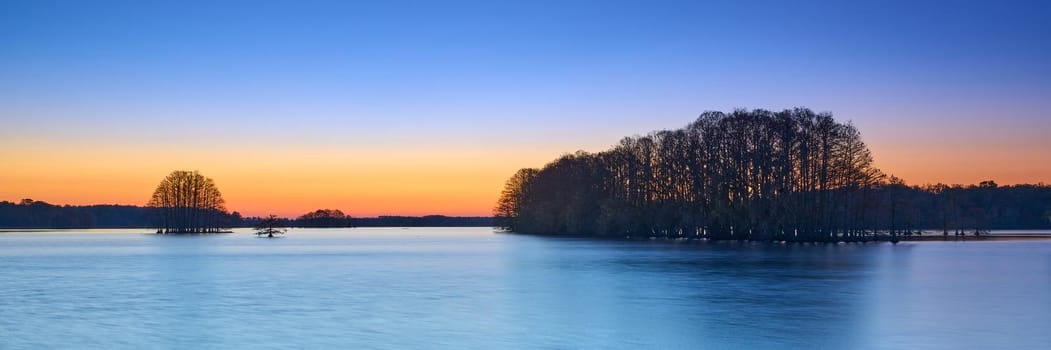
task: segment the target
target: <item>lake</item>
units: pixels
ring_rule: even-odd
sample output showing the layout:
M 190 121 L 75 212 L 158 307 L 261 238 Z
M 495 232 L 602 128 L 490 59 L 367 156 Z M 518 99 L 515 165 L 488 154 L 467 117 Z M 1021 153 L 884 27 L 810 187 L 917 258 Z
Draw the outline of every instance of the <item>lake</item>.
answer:
M 1051 241 L 927 242 L 798 245 L 725 242 L 614 241 L 498 234 L 487 228 L 361 229 L 294 229 L 281 239 L 254 238 L 247 230 L 211 236 L 166 236 L 147 234 L 142 230 L 101 230 L 0 233 L 0 348 L 276 348 L 615 349 L 784 348 L 807 349 L 934 349 L 1043 348 L 1051 343 Z

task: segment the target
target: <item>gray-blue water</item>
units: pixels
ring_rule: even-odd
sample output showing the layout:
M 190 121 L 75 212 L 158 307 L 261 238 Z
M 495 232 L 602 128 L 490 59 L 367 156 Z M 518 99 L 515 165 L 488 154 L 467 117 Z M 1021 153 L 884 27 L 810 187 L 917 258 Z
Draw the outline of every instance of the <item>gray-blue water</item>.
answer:
M 369 229 L 293 230 L 283 239 L 257 239 L 245 232 L 210 236 L 170 237 L 111 230 L 22 233 L 0 233 L 0 348 L 378 348 L 492 349 L 497 348 L 662 348 L 934 349 L 1045 348 L 1051 343 L 1051 241 L 809 245 L 600 241 L 496 234 L 486 228 L 416 228 L 412 229 Z

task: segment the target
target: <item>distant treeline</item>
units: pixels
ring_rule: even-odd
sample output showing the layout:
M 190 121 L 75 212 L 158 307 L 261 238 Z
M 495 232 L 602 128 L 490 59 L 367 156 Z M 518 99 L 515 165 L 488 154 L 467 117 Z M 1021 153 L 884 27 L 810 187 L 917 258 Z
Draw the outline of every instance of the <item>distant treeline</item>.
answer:
M 407 216 L 350 217 L 338 210 L 332 209 L 320 209 L 293 219 L 282 218 L 277 220 L 281 226 L 292 227 L 322 228 L 327 227 L 494 227 L 494 221 L 493 217 L 457 217 L 438 215 L 431 215 L 419 217 Z M 245 218 L 245 226 L 256 226 L 263 218 L 256 217 Z
M 836 122 L 831 115 L 800 108 L 778 112 L 737 110 L 731 113 L 707 112 L 685 128 L 626 138 L 609 150 L 597 153 L 580 152 L 563 156 L 539 169 L 521 169 L 508 181 L 494 211 L 499 226 L 514 232 L 539 234 L 687 238 L 723 240 L 848 241 L 908 235 L 920 229 L 934 229 L 951 234 L 970 230 L 1051 228 L 1051 187 L 1043 184 L 1000 187 L 991 181 L 969 186 L 911 186 L 874 168 L 872 156 L 854 125 Z
M 367 218 L 351 218 L 351 226 L 356 227 L 490 227 L 494 226 L 494 221 L 492 217 L 453 217 L 437 215 L 430 215 L 421 217 L 399 216 L 383 216 Z
M 56 205 L 30 199 L 24 199 L 17 203 L 0 200 L 0 228 L 49 229 L 122 228 L 156 228 L 162 219 L 163 212 L 158 212 L 155 208 L 124 205 L 90 205 L 84 206 Z M 402 216 L 386 216 L 363 218 L 352 218 L 337 210 L 323 209 L 292 219 L 281 219 L 282 226 L 293 227 L 419 227 L 423 226 L 446 227 L 466 226 L 489 227 L 494 225 L 492 217 L 455 217 L 436 215 L 418 217 Z M 230 213 L 222 213 L 216 219 L 220 227 L 228 228 L 237 227 L 252 227 L 262 219 L 257 217 L 243 217 L 237 211 Z
M 71 228 L 151 228 L 162 227 L 163 213 L 155 208 L 124 205 L 89 205 L 85 206 L 55 205 L 30 199 L 24 199 L 17 203 L 0 200 L 0 228 L 60 229 Z M 236 227 L 243 226 L 243 219 L 237 211 L 232 213 L 216 212 L 212 218 L 218 227 Z

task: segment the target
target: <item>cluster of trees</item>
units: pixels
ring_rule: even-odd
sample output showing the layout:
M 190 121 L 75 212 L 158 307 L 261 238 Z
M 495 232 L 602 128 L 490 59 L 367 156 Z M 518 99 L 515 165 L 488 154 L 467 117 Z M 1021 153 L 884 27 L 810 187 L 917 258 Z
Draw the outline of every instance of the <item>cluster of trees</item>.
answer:
M 707 112 L 685 128 L 626 138 L 609 150 L 596 153 L 579 152 L 565 155 L 539 169 L 521 169 L 509 179 L 494 210 L 497 225 L 514 232 L 552 234 L 752 240 L 813 241 L 869 240 L 881 232 L 892 237 L 926 227 L 991 229 L 1011 226 L 1048 225 L 1044 212 L 1051 208 L 1048 186 L 1038 185 L 998 189 L 990 186 L 921 188 L 908 186 L 874 168 L 872 156 L 854 125 L 836 122 L 832 115 L 799 108 L 780 112 L 738 110 L 731 113 Z M 931 226 L 932 213 L 941 213 L 939 225 Z M 1014 197 L 1022 191 L 1027 202 Z
M 225 202 L 220 192 L 211 178 L 207 178 L 196 171 L 174 171 L 160 182 L 150 199 L 147 206 L 153 209 L 154 214 L 159 218 L 158 233 L 209 233 L 222 232 L 226 227 L 222 219 L 226 214 Z
M 351 225 L 351 218 L 338 209 L 318 209 L 318 210 L 301 215 L 295 221 L 295 226 L 302 227 L 347 227 Z

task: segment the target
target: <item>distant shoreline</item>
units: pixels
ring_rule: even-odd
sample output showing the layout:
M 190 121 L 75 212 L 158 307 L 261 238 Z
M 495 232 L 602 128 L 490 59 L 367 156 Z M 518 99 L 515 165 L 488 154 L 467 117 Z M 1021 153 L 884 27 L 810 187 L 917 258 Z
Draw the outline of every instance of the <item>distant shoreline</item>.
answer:
M 0 233 L 24 233 L 43 232 L 80 231 L 90 230 L 90 231 L 113 230 L 140 230 L 145 234 L 156 234 L 156 228 L 144 227 L 101 227 L 79 228 L 18 228 L 0 227 Z M 390 229 L 413 228 L 491 228 L 496 229 L 496 226 L 487 226 L 479 225 L 475 226 L 465 225 L 460 226 L 364 226 L 342 227 L 303 227 L 293 226 L 288 228 L 297 230 L 302 229 L 370 229 L 375 228 Z M 232 227 L 231 229 L 219 232 L 203 233 L 169 233 L 166 235 L 201 235 L 224 234 L 237 233 L 231 230 L 243 229 L 248 230 L 255 228 L 248 226 Z
M 990 241 L 1026 240 L 1042 240 L 1051 239 L 1051 233 L 1033 233 L 1027 234 L 1009 233 L 997 234 L 985 234 L 977 236 L 972 234 L 960 236 L 952 235 L 944 236 L 940 234 L 932 235 L 912 236 L 902 237 L 901 241 Z
M 156 212 L 151 212 L 152 208 L 126 205 L 89 205 L 85 206 L 55 205 L 40 201 L 26 199 L 19 203 L 0 201 L 0 230 L 7 229 L 23 230 L 34 229 L 150 229 L 154 231 L 161 226 L 165 226 Z M 334 217 L 294 218 L 280 218 L 283 226 L 292 227 L 494 227 L 494 218 L 490 216 L 450 216 L 438 214 L 418 216 L 396 215 L 384 215 L 372 217 L 352 217 L 335 210 L 338 215 Z M 229 213 L 218 213 L 219 217 L 211 229 L 222 228 L 253 227 L 262 218 L 256 217 L 243 217 L 237 211 Z
M 702 242 L 732 242 L 801 243 L 896 243 L 889 234 L 881 233 L 878 237 L 870 236 L 864 239 L 829 241 L 790 241 L 768 240 L 728 239 L 713 239 L 694 237 L 687 238 L 628 236 L 621 237 L 588 235 L 538 234 L 502 231 L 501 232 L 506 234 L 564 238 L 638 241 L 679 241 Z M 897 235 L 897 242 L 959 242 L 992 241 L 1041 240 L 1051 240 L 1051 230 L 1040 229 L 1032 230 L 999 230 L 1007 232 L 997 233 L 986 233 L 976 236 L 971 232 L 964 235 L 956 235 L 952 234 L 945 236 L 939 232 L 935 234 L 929 231 L 922 235 Z
M 962 235 L 956 235 L 952 234 L 945 236 L 940 233 L 934 233 L 928 232 L 922 235 L 898 236 L 898 242 L 959 242 L 1000 241 L 1051 240 L 1051 230 L 1035 229 L 1037 230 L 1001 230 L 1006 232 L 999 233 L 995 232 L 982 234 L 976 237 L 973 232 Z M 665 241 L 730 242 L 748 240 L 712 240 L 700 238 L 695 238 L 631 237 L 620 237 L 577 235 L 553 235 L 520 233 L 501 231 L 496 231 L 508 234 L 549 237 L 595 239 L 606 240 L 648 241 L 653 240 Z M 58 233 L 71 231 L 142 230 L 141 234 L 156 234 L 154 228 L 144 227 L 111 227 L 109 228 L 0 228 L 0 234 L 17 233 Z M 376 229 L 433 228 L 479 228 L 488 227 L 498 230 L 496 226 L 360 226 L 358 227 L 291 227 L 295 229 Z M 178 236 L 187 236 L 225 234 L 236 233 L 231 230 L 244 229 L 252 229 L 252 227 L 235 227 L 228 231 L 213 233 L 172 233 L 167 235 Z M 879 238 L 863 241 L 816 242 L 816 243 L 891 242 L 891 238 L 882 234 Z M 780 241 L 762 241 L 775 243 Z M 808 242 L 790 242 L 794 243 L 810 243 Z

